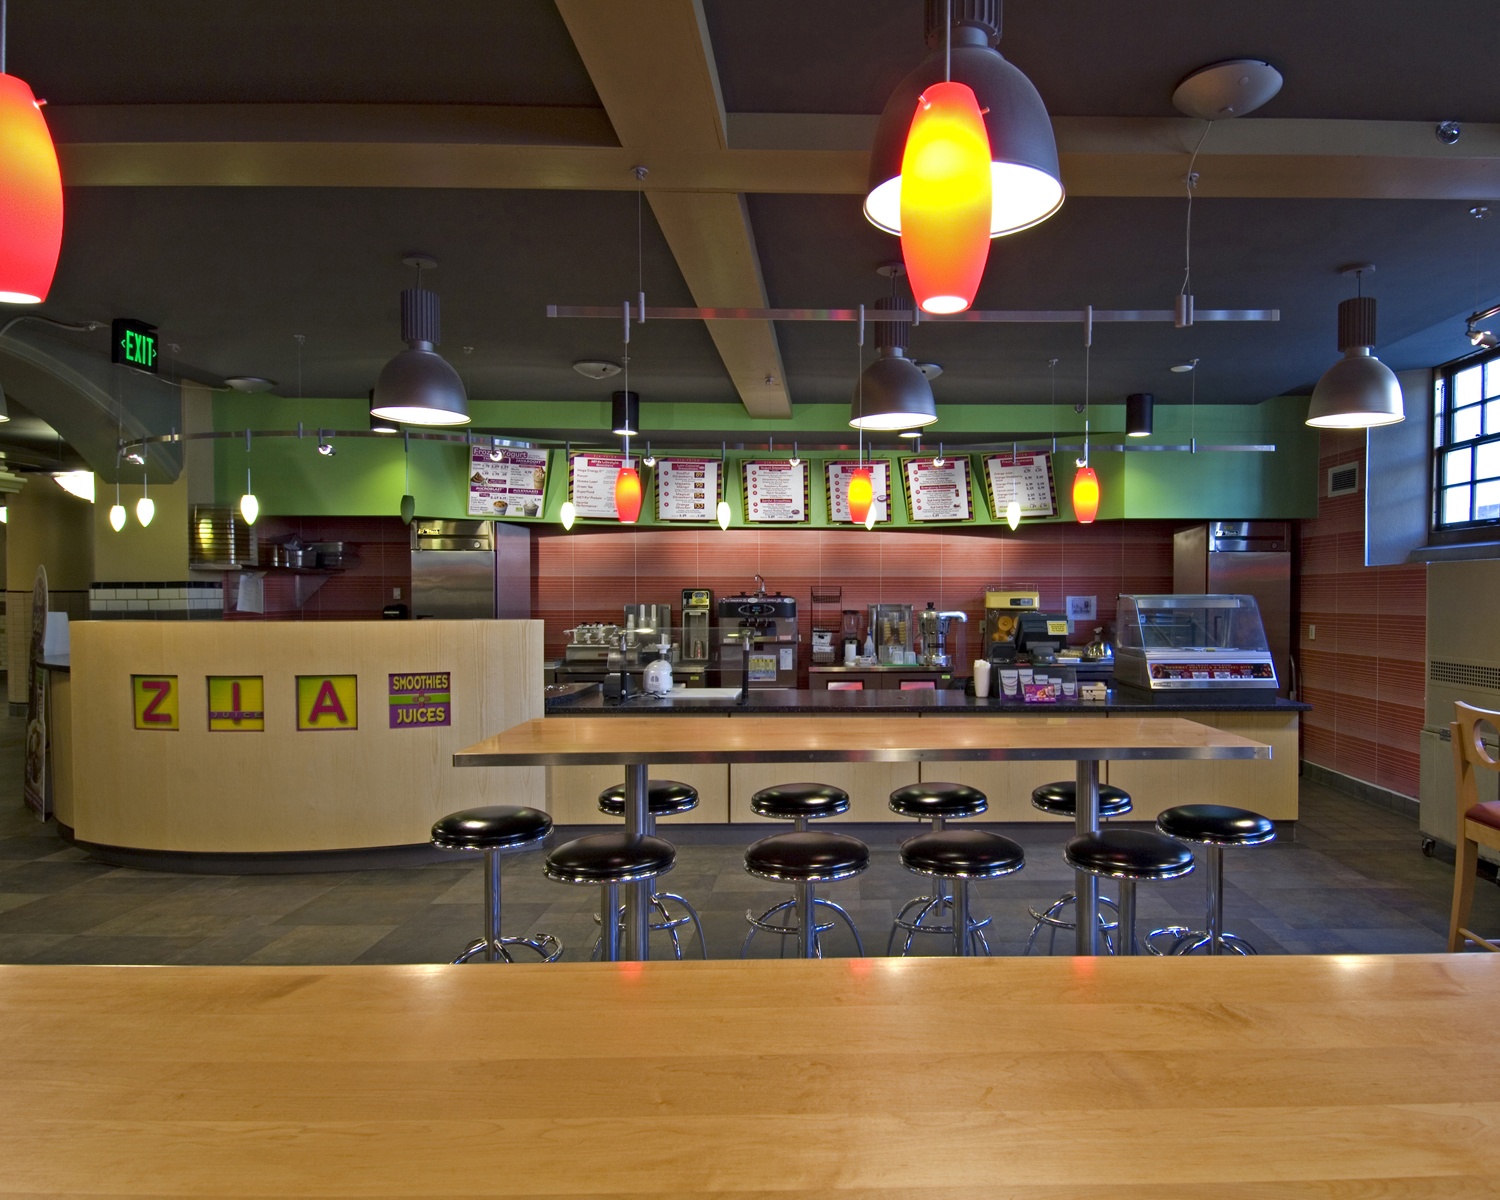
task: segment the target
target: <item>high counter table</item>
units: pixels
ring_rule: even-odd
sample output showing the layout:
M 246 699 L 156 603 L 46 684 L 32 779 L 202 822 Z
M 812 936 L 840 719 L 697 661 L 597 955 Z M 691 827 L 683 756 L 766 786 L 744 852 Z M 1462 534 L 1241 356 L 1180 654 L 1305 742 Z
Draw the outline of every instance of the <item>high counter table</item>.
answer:
M 457 1196 L 888 1197 L 1037 1200 L 1475 1199 L 1494 1196 L 1497 1050 L 1492 1030 L 1500 955 L 1233 958 L 772 960 L 503 966 L 171 967 L 0 966 L 0 1093 L 7 1191 L 38 1197 Z
M 935 721 L 888 717 L 837 717 L 796 719 L 761 717 L 612 716 L 531 719 L 454 754 L 456 767 L 492 767 L 618 764 L 625 766 L 627 828 L 638 834 L 645 829 L 649 766 L 706 762 L 781 763 L 1054 760 L 1075 762 L 1078 800 L 1075 825 L 1080 834 L 1098 829 L 1099 762 L 1138 759 L 1270 759 L 1270 746 L 1176 717 L 997 717 L 979 720 Z M 1077 871 L 1077 953 L 1097 954 L 1097 877 Z M 628 888 L 625 949 L 632 958 L 644 958 L 647 945 L 646 883 Z

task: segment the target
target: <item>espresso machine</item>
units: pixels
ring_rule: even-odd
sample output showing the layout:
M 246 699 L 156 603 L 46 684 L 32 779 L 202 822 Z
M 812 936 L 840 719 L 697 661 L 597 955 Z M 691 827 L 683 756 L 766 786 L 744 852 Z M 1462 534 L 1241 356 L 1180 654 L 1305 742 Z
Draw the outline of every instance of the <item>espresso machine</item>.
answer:
M 967 625 L 967 614 L 961 611 L 937 611 L 933 602 L 928 602 L 927 607 L 917 616 L 918 644 L 918 663 L 923 666 L 948 669 L 955 665 L 955 657 L 959 666 L 966 665 L 962 631 L 956 625 Z
M 682 635 L 680 661 L 685 664 L 706 665 L 710 657 L 711 639 L 710 627 L 713 611 L 713 594 L 711 590 L 698 588 L 683 588 L 682 593 Z
M 758 592 L 724 597 L 718 601 L 718 636 L 720 648 L 721 685 L 731 687 L 746 684 L 751 690 L 796 689 L 798 680 L 797 648 L 798 640 L 796 599 L 779 593 L 766 594 L 762 578 L 757 575 Z

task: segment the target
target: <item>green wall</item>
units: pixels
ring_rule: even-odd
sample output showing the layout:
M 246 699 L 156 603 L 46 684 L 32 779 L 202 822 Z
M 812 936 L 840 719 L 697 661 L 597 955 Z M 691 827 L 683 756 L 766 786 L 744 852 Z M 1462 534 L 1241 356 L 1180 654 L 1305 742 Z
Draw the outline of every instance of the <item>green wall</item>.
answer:
M 365 400 L 295 400 L 265 396 L 220 395 L 214 399 L 214 428 L 224 431 L 306 428 L 303 439 L 255 437 L 248 457 L 243 437 L 214 443 L 216 503 L 233 505 L 244 490 L 247 460 L 263 513 L 270 515 L 395 515 L 403 492 L 410 490 L 422 517 L 466 517 L 468 454 L 465 445 L 410 439 L 408 487 L 402 436 L 333 439 L 337 454 L 329 458 L 316 453 L 317 429 L 368 429 Z M 1304 424 L 1306 397 L 1279 397 L 1255 406 L 1156 407 L 1156 434 L 1143 444 L 1187 444 L 1194 435 L 1201 444 L 1277 444 L 1275 453 L 1095 453 L 1091 457 L 1102 486 L 1101 519 L 1302 518 L 1316 516 L 1318 435 Z M 752 420 L 739 405 L 643 404 L 642 426 L 665 433 L 720 429 L 737 441 L 776 439 L 776 454 L 788 451 L 798 434 L 850 433 L 843 405 L 804 405 L 787 421 Z M 581 434 L 577 448 L 618 447 L 618 439 L 599 439 L 597 431 L 608 427 L 608 404 L 591 402 L 531 403 L 473 401 L 474 426 L 523 436 L 576 428 Z M 971 405 L 946 408 L 940 423 L 945 434 L 995 434 L 998 420 L 1007 434 L 1054 429 L 1060 410 L 1048 405 L 994 407 Z M 822 460 L 849 457 L 851 452 L 803 451 L 812 468 L 810 528 L 826 524 Z M 1123 405 L 1098 405 L 1091 412 L 1092 437 L 1103 444 L 1122 442 Z M 542 521 L 556 521 L 567 483 L 561 450 L 553 455 Z M 1053 520 L 1071 520 L 1070 491 L 1075 453 L 1059 452 L 1054 464 L 1061 513 Z M 763 449 L 730 452 L 726 497 L 741 524 L 739 460 L 766 457 Z M 971 458 L 976 526 L 992 524 L 984 494 L 981 457 Z M 875 456 L 890 459 L 912 451 L 889 435 L 873 448 Z M 908 525 L 899 483 L 893 491 L 893 528 Z M 1063 414 L 1074 432 L 1059 435 L 1074 442 L 1082 433 L 1082 419 L 1068 410 Z M 654 524 L 650 474 L 640 525 Z M 936 452 L 938 433 L 923 442 L 923 455 Z M 632 453 L 646 449 L 641 439 L 632 439 Z

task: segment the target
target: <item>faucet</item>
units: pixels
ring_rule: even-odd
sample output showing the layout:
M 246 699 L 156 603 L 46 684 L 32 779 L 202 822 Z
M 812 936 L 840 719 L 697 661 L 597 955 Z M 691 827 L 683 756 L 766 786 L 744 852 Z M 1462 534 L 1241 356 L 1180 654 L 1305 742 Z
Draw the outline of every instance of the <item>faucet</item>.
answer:
M 754 575 L 757 586 L 756 597 L 765 597 L 765 583 L 763 577 L 758 573 Z
M 735 702 L 739 707 L 748 705 L 750 685 L 750 657 L 757 640 L 756 634 L 765 630 L 767 623 L 763 618 L 747 618 L 742 625 L 742 639 L 744 643 L 743 649 L 741 690 Z

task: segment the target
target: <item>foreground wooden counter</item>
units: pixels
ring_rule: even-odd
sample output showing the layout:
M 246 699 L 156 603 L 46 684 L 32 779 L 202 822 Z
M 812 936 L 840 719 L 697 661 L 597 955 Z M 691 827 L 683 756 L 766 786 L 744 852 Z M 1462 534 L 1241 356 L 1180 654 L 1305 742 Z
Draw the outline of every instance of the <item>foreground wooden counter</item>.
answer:
M 301 968 L 0 967 L 0 1116 L 5 1192 L 41 1196 L 702 1196 L 1018 1198 L 1022 1200 L 1344 1197 L 1443 1200 L 1494 1197 L 1499 1051 L 1491 1037 L 1500 955 L 1250 959 L 937 959 Z

